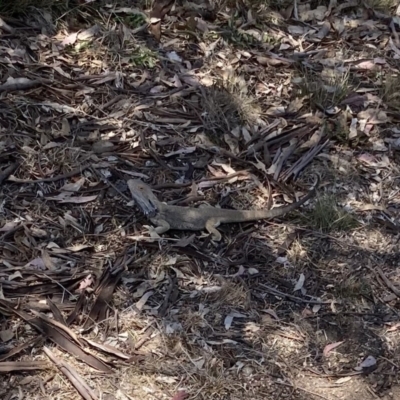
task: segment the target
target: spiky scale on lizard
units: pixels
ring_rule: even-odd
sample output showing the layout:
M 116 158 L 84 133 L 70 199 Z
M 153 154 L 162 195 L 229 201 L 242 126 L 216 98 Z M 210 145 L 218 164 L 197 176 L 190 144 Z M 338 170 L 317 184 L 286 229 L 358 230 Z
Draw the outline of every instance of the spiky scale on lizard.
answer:
M 166 232 L 171 229 L 196 231 L 206 229 L 208 233 L 212 235 L 214 241 L 221 241 L 221 234 L 216 228 L 222 223 L 239 223 L 279 217 L 298 208 L 315 195 L 319 182 L 318 176 L 317 181 L 312 190 L 305 196 L 295 203 L 269 210 L 231 210 L 216 208 L 211 206 L 207 207 L 197 208 L 167 205 L 159 201 L 149 186 L 140 180 L 128 180 L 128 186 L 133 198 L 139 207 L 156 227 L 154 232 L 161 234 Z

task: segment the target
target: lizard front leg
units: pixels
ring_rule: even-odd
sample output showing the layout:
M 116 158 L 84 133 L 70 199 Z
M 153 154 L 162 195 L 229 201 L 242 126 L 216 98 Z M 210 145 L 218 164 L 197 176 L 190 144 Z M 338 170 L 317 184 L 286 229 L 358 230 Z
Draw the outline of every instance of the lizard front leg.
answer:
M 151 218 L 150 221 L 155 225 L 155 229 L 154 229 L 157 234 L 161 234 L 167 232 L 169 229 L 170 231 L 170 225 L 166 220 L 162 219 L 155 218 Z
M 205 227 L 208 233 L 210 233 L 212 236 L 214 241 L 221 241 L 222 238 L 221 233 L 215 228 L 218 227 L 220 225 L 220 221 L 216 218 L 211 218 L 206 221 Z

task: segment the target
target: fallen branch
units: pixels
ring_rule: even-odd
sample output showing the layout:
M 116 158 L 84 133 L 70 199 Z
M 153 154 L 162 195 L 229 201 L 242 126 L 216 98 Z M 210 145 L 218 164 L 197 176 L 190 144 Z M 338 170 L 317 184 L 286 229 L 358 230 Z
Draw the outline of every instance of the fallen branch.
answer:
M 49 366 L 46 362 L 42 361 L 23 361 L 21 362 L 13 361 L 11 362 L 0 362 L 0 373 L 8 373 L 14 371 L 38 370 L 41 370 L 49 368 Z
M 50 349 L 46 347 L 42 348 L 46 354 L 49 358 L 59 369 L 69 380 L 82 397 L 87 400 L 98 400 L 98 398 L 91 388 L 90 388 L 75 369 L 70 365 L 61 360 L 57 359 Z

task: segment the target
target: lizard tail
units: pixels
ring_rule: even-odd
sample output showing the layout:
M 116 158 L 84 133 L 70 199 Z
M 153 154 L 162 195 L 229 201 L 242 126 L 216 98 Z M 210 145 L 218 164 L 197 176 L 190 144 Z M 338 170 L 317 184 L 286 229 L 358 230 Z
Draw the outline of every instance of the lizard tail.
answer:
M 276 218 L 293 211 L 304 204 L 307 201 L 311 199 L 311 197 L 314 197 L 317 191 L 320 182 L 320 178 L 316 173 L 316 179 L 312 189 L 302 198 L 300 200 L 286 206 L 274 208 L 270 210 L 264 212 L 266 216 L 263 218 Z
M 249 217 L 254 220 L 265 219 L 270 219 L 274 218 L 279 217 L 285 214 L 293 211 L 302 205 L 315 195 L 320 182 L 320 179 L 318 175 L 316 175 L 316 181 L 313 187 L 310 192 L 298 201 L 285 206 L 279 207 L 273 209 L 267 210 L 253 210 L 244 212 L 249 213 Z

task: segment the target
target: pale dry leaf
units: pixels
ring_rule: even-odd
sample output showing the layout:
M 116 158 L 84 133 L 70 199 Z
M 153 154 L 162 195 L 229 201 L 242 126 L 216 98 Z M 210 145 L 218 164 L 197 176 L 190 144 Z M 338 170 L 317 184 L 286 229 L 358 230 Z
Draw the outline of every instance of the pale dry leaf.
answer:
M 232 324 L 234 318 L 232 314 L 230 314 L 226 316 L 224 320 L 224 325 L 226 330 L 229 330 Z
M 95 85 L 100 85 L 108 82 L 115 81 L 113 80 L 117 79 L 117 73 L 113 72 L 108 72 L 110 73 L 103 73 L 102 75 L 103 77 L 99 79 L 94 80 L 92 83 Z
M 157 382 L 160 382 L 170 384 L 176 383 L 177 379 L 175 377 L 165 376 L 159 376 L 155 378 L 156 383 Z
M 264 312 L 271 316 L 276 320 L 279 320 L 279 318 L 276 313 L 273 309 L 264 309 L 263 312 Z
M 381 110 L 377 110 L 372 108 L 368 108 L 368 109 L 362 111 L 357 114 L 357 118 L 365 120 L 370 124 L 378 124 L 387 123 L 389 120 L 387 115 L 385 111 Z
M 196 147 L 194 146 L 189 147 L 181 148 L 175 151 L 171 152 L 165 154 L 164 157 L 169 157 L 177 155 L 181 155 L 190 154 L 196 151 Z
M 286 43 L 281 43 L 280 47 L 279 45 L 279 50 L 282 51 L 291 49 L 293 47 L 290 44 Z
M 220 170 L 215 168 L 211 165 L 207 165 L 207 168 L 213 177 L 217 177 L 220 178 L 225 177 L 225 174 L 221 171 Z M 199 187 L 200 189 L 200 186 Z
M 388 327 L 387 332 L 393 332 L 397 330 L 400 330 L 400 323 L 397 323 L 395 324 L 389 328 Z
M 82 186 L 85 182 L 85 177 L 81 177 L 78 181 L 74 182 L 68 183 L 64 185 L 60 188 L 60 191 L 74 192 L 78 192 L 81 188 Z
M 382 68 L 378 65 L 380 64 L 375 63 L 374 60 L 365 60 L 356 64 L 355 64 L 353 68 L 359 70 L 379 70 Z
M 234 277 L 239 277 L 243 275 L 244 275 L 245 271 L 245 269 L 243 265 L 240 265 L 238 270 L 235 274 L 231 275 L 229 275 L 227 276 Z
M 151 94 L 155 94 L 160 93 L 165 90 L 165 86 L 161 85 L 157 85 L 153 87 L 152 87 L 150 91 Z
M 8 276 L 8 280 L 11 281 L 18 278 L 22 279 L 23 278 L 21 272 L 19 271 L 17 271 L 12 274 Z
M 77 245 L 67 247 L 66 250 L 73 252 L 79 252 L 83 250 L 91 248 L 93 246 L 86 244 L 75 244 Z
M 356 371 L 359 371 L 366 368 L 370 368 L 376 365 L 377 361 L 376 358 L 370 355 L 364 359 L 360 364 L 360 365 L 355 368 Z
M 176 73 L 172 79 L 173 85 L 178 88 L 181 88 L 183 85 L 177 74 Z
M 297 291 L 302 289 L 304 285 L 305 281 L 305 275 L 301 273 L 297 282 L 293 290 L 293 291 Z
M 237 155 L 239 152 L 239 148 L 238 141 L 233 138 L 228 134 L 225 133 L 223 137 L 224 137 L 224 141 L 228 144 L 229 147 L 231 152 L 235 155 Z
M 375 151 L 385 152 L 389 149 L 388 148 L 384 143 L 383 139 L 379 139 L 375 138 L 374 139 L 372 142 L 372 149 Z
M 17 227 L 20 223 L 19 221 L 9 221 L 11 222 L 7 222 L 0 228 L 0 232 L 8 232 L 12 230 Z
M 139 15 L 146 19 L 147 19 L 147 15 L 144 12 L 137 8 L 127 7 L 120 7 L 113 10 L 113 13 L 122 14 L 135 15 Z
M 356 118 L 352 118 L 349 130 L 349 139 L 353 139 L 357 137 L 357 127 L 358 119 Z
M 182 62 L 182 58 L 174 51 L 173 51 L 166 53 L 167 58 L 172 61 L 181 62 Z
M 281 66 L 288 65 L 291 63 L 287 60 L 284 60 L 280 58 L 267 57 L 263 56 L 259 56 L 255 58 L 260 65 L 267 67 L 271 66 L 276 67 Z
M 377 157 L 376 157 L 368 153 L 362 153 L 356 157 L 358 161 L 359 161 L 369 166 L 381 168 L 383 167 L 387 167 L 390 165 L 390 161 L 387 157 L 383 156 L 382 156 L 380 161 Z
M 59 201 L 61 203 L 65 203 L 80 204 L 89 202 L 93 201 L 97 199 L 98 195 L 92 195 L 94 196 L 90 196 L 72 197 L 66 198 Z
M 251 267 L 247 269 L 247 271 L 249 275 L 254 275 L 259 273 L 259 270 L 255 268 Z
M 32 269 L 41 270 L 45 270 L 46 268 L 45 262 L 44 261 L 41 257 L 37 257 L 26 264 L 24 267 L 31 267 Z
M 201 358 L 197 360 L 192 360 L 192 362 L 196 367 L 199 371 L 200 370 L 204 368 L 205 360 L 204 358 Z
M 345 342 L 343 341 L 339 341 L 337 342 L 331 343 L 325 346 L 323 351 L 323 355 L 326 357 L 328 357 L 331 351 L 338 347 Z
M 287 108 L 287 113 L 297 113 L 303 106 L 305 99 L 304 97 L 296 97 L 295 99 L 290 102 Z
M 198 77 L 196 76 L 189 75 L 185 75 L 180 77 L 184 82 L 193 87 L 197 87 L 200 86 L 200 81 Z
M 62 48 L 63 47 L 67 47 L 66 46 L 74 44 L 76 42 L 78 34 L 78 32 L 75 32 L 65 37 L 61 43 Z
M 48 143 L 44 146 L 43 145 L 43 150 L 47 150 L 62 146 L 62 143 L 50 142 Z
M 312 312 L 315 314 L 320 311 L 321 307 L 321 305 L 319 304 L 314 304 L 312 308 Z
M 266 113 L 270 115 L 276 116 L 280 116 L 280 115 L 285 113 L 285 107 L 283 106 L 272 106 L 268 108 Z
M 80 282 L 79 287 L 77 290 L 79 292 L 80 292 L 90 287 L 94 282 L 93 276 L 90 274 L 89 274 Z
M 214 285 L 216 286 L 211 286 L 202 288 L 201 291 L 208 294 L 213 293 L 214 293 L 218 292 L 222 290 L 222 287 L 220 286 L 218 286 Z
M 58 244 L 57 246 L 57 244 L 53 242 L 49 242 L 46 247 L 46 248 L 51 249 L 58 249 L 60 248 Z
M 0 333 L 0 338 L 3 343 L 6 342 L 10 341 L 14 336 L 14 334 L 13 330 L 9 329 L 5 330 L 1 330 Z
M 42 252 L 42 259 L 46 268 L 49 270 L 54 270 L 56 265 L 54 259 L 52 259 L 47 251 L 43 249 Z
M 299 19 L 304 22 L 315 20 L 322 21 L 325 17 L 325 15 L 328 11 L 326 6 L 319 6 L 315 9 L 311 10 L 309 7 L 309 3 L 304 5 L 299 5 L 298 10 L 299 8 Z
M 242 127 L 242 135 L 245 142 L 246 143 L 248 143 L 252 138 L 250 132 L 244 127 Z
M 333 21 L 333 27 L 340 36 L 343 33 L 345 29 L 345 24 L 343 20 L 343 18 L 335 18 Z
M 101 30 L 100 26 L 98 25 L 93 25 L 93 26 L 87 29 L 80 31 L 77 38 L 80 40 L 87 40 L 99 34 Z
M 352 379 L 352 377 L 350 376 L 346 376 L 348 377 L 343 377 L 336 380 L 335 383 L 337 384 L 341 384 L 346 383 Z
M 90 202 L 97 199 L 98 195 L 87 196 L 75 197 L 71 196 L 71 192 L 63 192 L 55 196 L 45 198 L 48 200 L 52 200 L 57 201 L 60 203 L 65 203 L 80 204 Z
M 229 174 L 233 174 L 237 171 L 229 165 L 225 163 L 221 163 L 216 161 L 213 161 L 212 164 L 218 166 L 222 168 L 225 173 Z M 222 174 L 221 176 L 223 176 Z
M 148 300 L 154 293 L 154 291 L 150 291 L 146 293 L 145 293 L 142 297 L 135 305 L 140 312 L 144 307 Z
M 201 81 L 200 81 L 203 86 L 207 87 L 211 87 L 214 83 L 214 79 L 210 76 L 205 76 L 201 78 Z
M 168 258 L 165 262 L 164 265 L 167 266 L 171 266 L 176 265 L 178 258 L 177 256 L 168 256 Z M 164 279 L 164 274 L 161 278 L 161 280 Z
M 268 171 L 267 170 L 266 165 L 262 162 L 258 160 L 256 161 L 258 162 L 251 162 L 257 169 L 267 174 Z
M 102 231 L 103 233 L 104 228 L 104 224 L 99 224 L 98 226 L 97 224 L 94 230 L 94 233 L 97 235 L 101 233 Z
M 62 124 L 60 132 L 60 135 L 65 137 L 70 135 L 71 132 L 70 125 L 67 119 L 65 118 L 62 119 Z
M 276 260 L 279 264 L 281 264 L 286 268 L 294 268 L 293 264 L 291 264 L 289 260 L 285 257 L 277 257 Z

